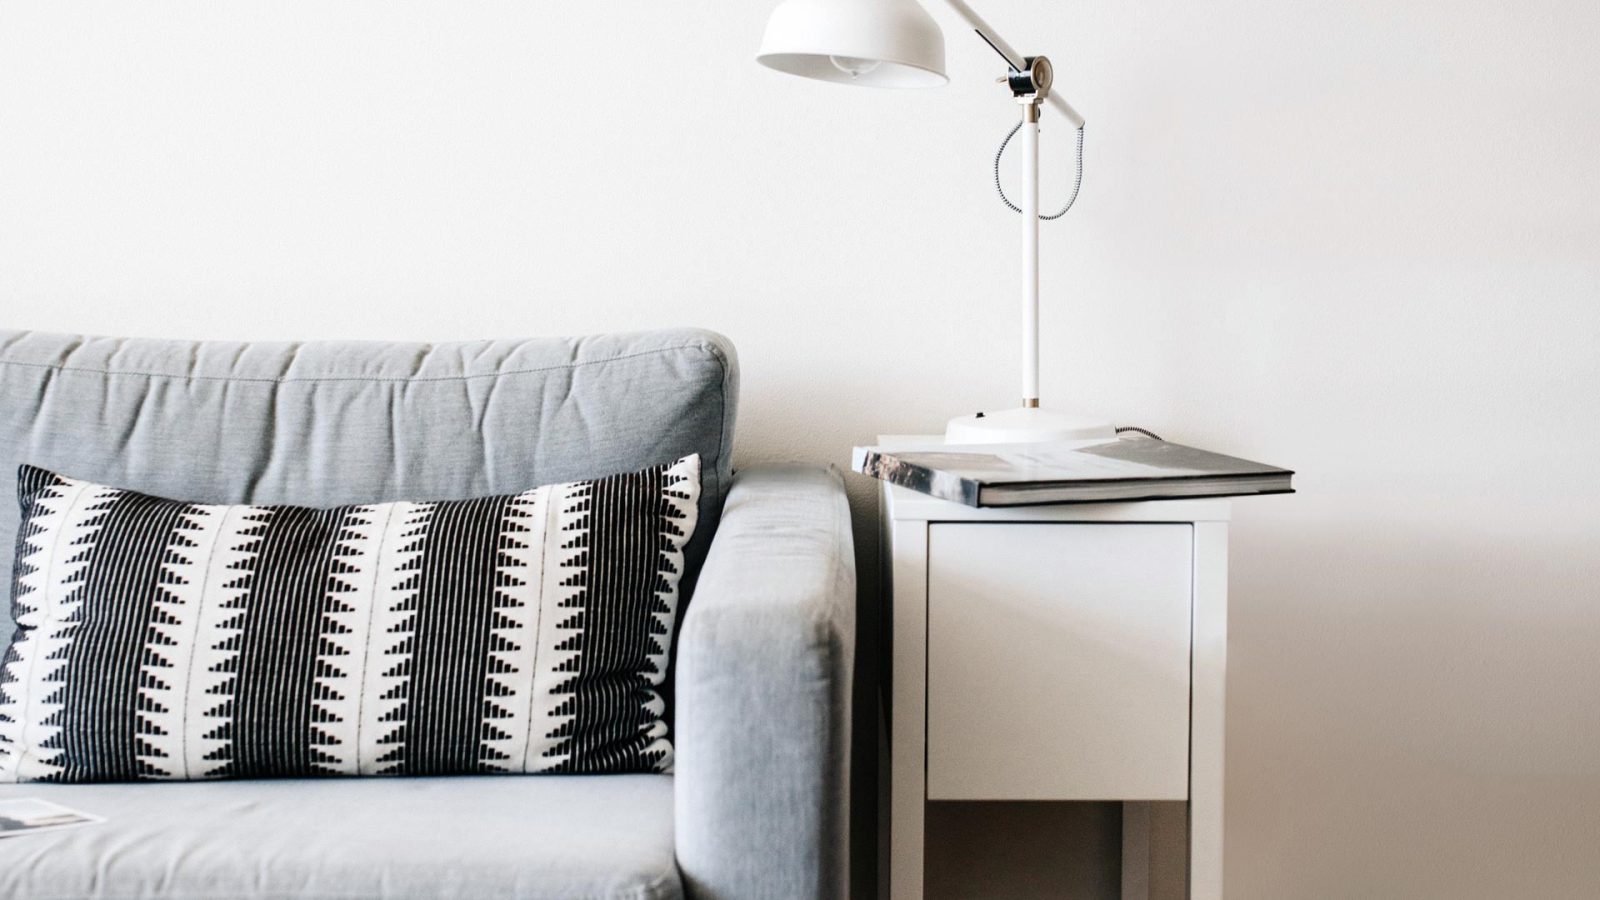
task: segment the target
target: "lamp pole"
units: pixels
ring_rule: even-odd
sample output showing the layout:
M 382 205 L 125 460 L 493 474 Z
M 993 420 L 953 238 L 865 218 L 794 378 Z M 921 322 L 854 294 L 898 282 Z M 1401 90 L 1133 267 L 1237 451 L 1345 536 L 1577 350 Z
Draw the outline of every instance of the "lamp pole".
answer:
M 1099 440 L 1115 436 L 1109 424 L 1094 418 L 1064 414 L 1040 408 L 1040 248 L 1039 119 L 1042 106 L 1050 105 L 1077 130 L 1084 126 L 1084 117 L 1059 94 L 1052 91 L 1053 69 L 1047 57 L 1025 57 L 963 0 L 944 1 L 986 44 L 1005 60 L 1011 72 L 999 81 L 1006 84 L 1021 107 L 1020 131 L 1023 187 L 1020 205 L 1023 220 L 1022 297 L 1022 403 L 1017 409 L 951 419 L 945 438 L 952 443 L 1031 442 L 1041 440 Z
M 1039 364 L 1040 253 L 1039 248 L 1040 229 L 1039 214 L 1039 97 L 1032 96 L 1021 99 L 1023 122 L 1021 129 L 1024 190 L 1021 201 L 1024 234 L 1023 247 L 1023 391 L 1022 406 L 1035 409 L 1040 405 Z
M 1024 57 L 963 0 L 945 0 L 948 6 L 972 28 L 978 36 L 1006 61 L 1011 70 L 1010 76 L 1000 80 L 1007 83 L 1021 107 L 1022 121 L 1020 131 L 1023 173 L 1023 188 L 1020 205 L 1023 220 L 1022 381 L 1022 408 L 1035 410 L 1040 404 L 1039 372 L 1040 368 L 1039 309 L 1040 305 L 1039 154 L 1039 117 L 1041 104 L 1049 103 L 1076 128 L 1083 127 L 1085 119 L 1058 94 L 1051 92 L 1053 69 L 1045 57 Z

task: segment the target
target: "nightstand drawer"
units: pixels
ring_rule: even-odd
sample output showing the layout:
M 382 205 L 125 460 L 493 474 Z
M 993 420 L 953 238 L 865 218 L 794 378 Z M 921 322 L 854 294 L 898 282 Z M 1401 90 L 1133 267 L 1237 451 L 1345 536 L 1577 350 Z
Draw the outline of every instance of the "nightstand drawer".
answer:
M 1189 524 L 971 523 L 936 522 L 929 525 L 927 600 L 927 797 L 936 800 L 1179 800 L 1188 798 L 1193 528 Z

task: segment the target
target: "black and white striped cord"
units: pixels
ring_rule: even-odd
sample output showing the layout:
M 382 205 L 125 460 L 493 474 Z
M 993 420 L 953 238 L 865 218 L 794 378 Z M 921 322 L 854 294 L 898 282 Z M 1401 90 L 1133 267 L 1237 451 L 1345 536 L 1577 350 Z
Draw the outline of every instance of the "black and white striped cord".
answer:
M 1142 435 L 1148 439 L 1161 440 L 1159 436 L 1151 431 L 1141 427 L 1133 426 L 1117 426 L 1114 430 L 1117 435 L 1121 435 L 1131 433 Z
M 1070 198 L 1061 210 L 1051 215 L 1040 214 L 1039 218 L 1044 221 L 1051 221 L 1061 218 L 1071 209 L 1078 197 L 1083 175 L 1084 128 L 1080 126 L 1077 130 L 1076 167 L 1075 181 Z M 1004 190 L 1001 178 L 1001 167 L 1003 155 L 1010 141 L 1022 126 L 1020 121 L 1007 135 L 1001 144 L 995 156 L 994 165 L 994 181 L 1001 200 L 1012 211 L 1020 214 L 1022 210 L 1009 199 Z

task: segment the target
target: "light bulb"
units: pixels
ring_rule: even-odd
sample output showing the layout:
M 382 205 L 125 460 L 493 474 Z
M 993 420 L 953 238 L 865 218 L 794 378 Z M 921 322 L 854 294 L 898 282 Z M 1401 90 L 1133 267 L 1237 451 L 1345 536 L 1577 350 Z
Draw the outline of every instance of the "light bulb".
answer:
M 834 67 L 854 78 L 874 71 L 881 65 L 881 61 L 854 57 L 831 55 L 829 58 Z

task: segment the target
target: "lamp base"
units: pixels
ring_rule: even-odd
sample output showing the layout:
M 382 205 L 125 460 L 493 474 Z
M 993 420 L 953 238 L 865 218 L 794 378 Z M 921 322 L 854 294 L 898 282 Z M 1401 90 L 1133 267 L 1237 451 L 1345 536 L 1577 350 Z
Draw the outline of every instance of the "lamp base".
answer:
M 1116 439 L 1115 427 L 1109 422 L 1087 416 L 1063 413 L 1037 407 L 1018 407 L 992 413 L 980 413 L 952 418 L 947 424 L 945 439 L 947 444 L 996 444 L 1050 442 L 1096 442 Z

